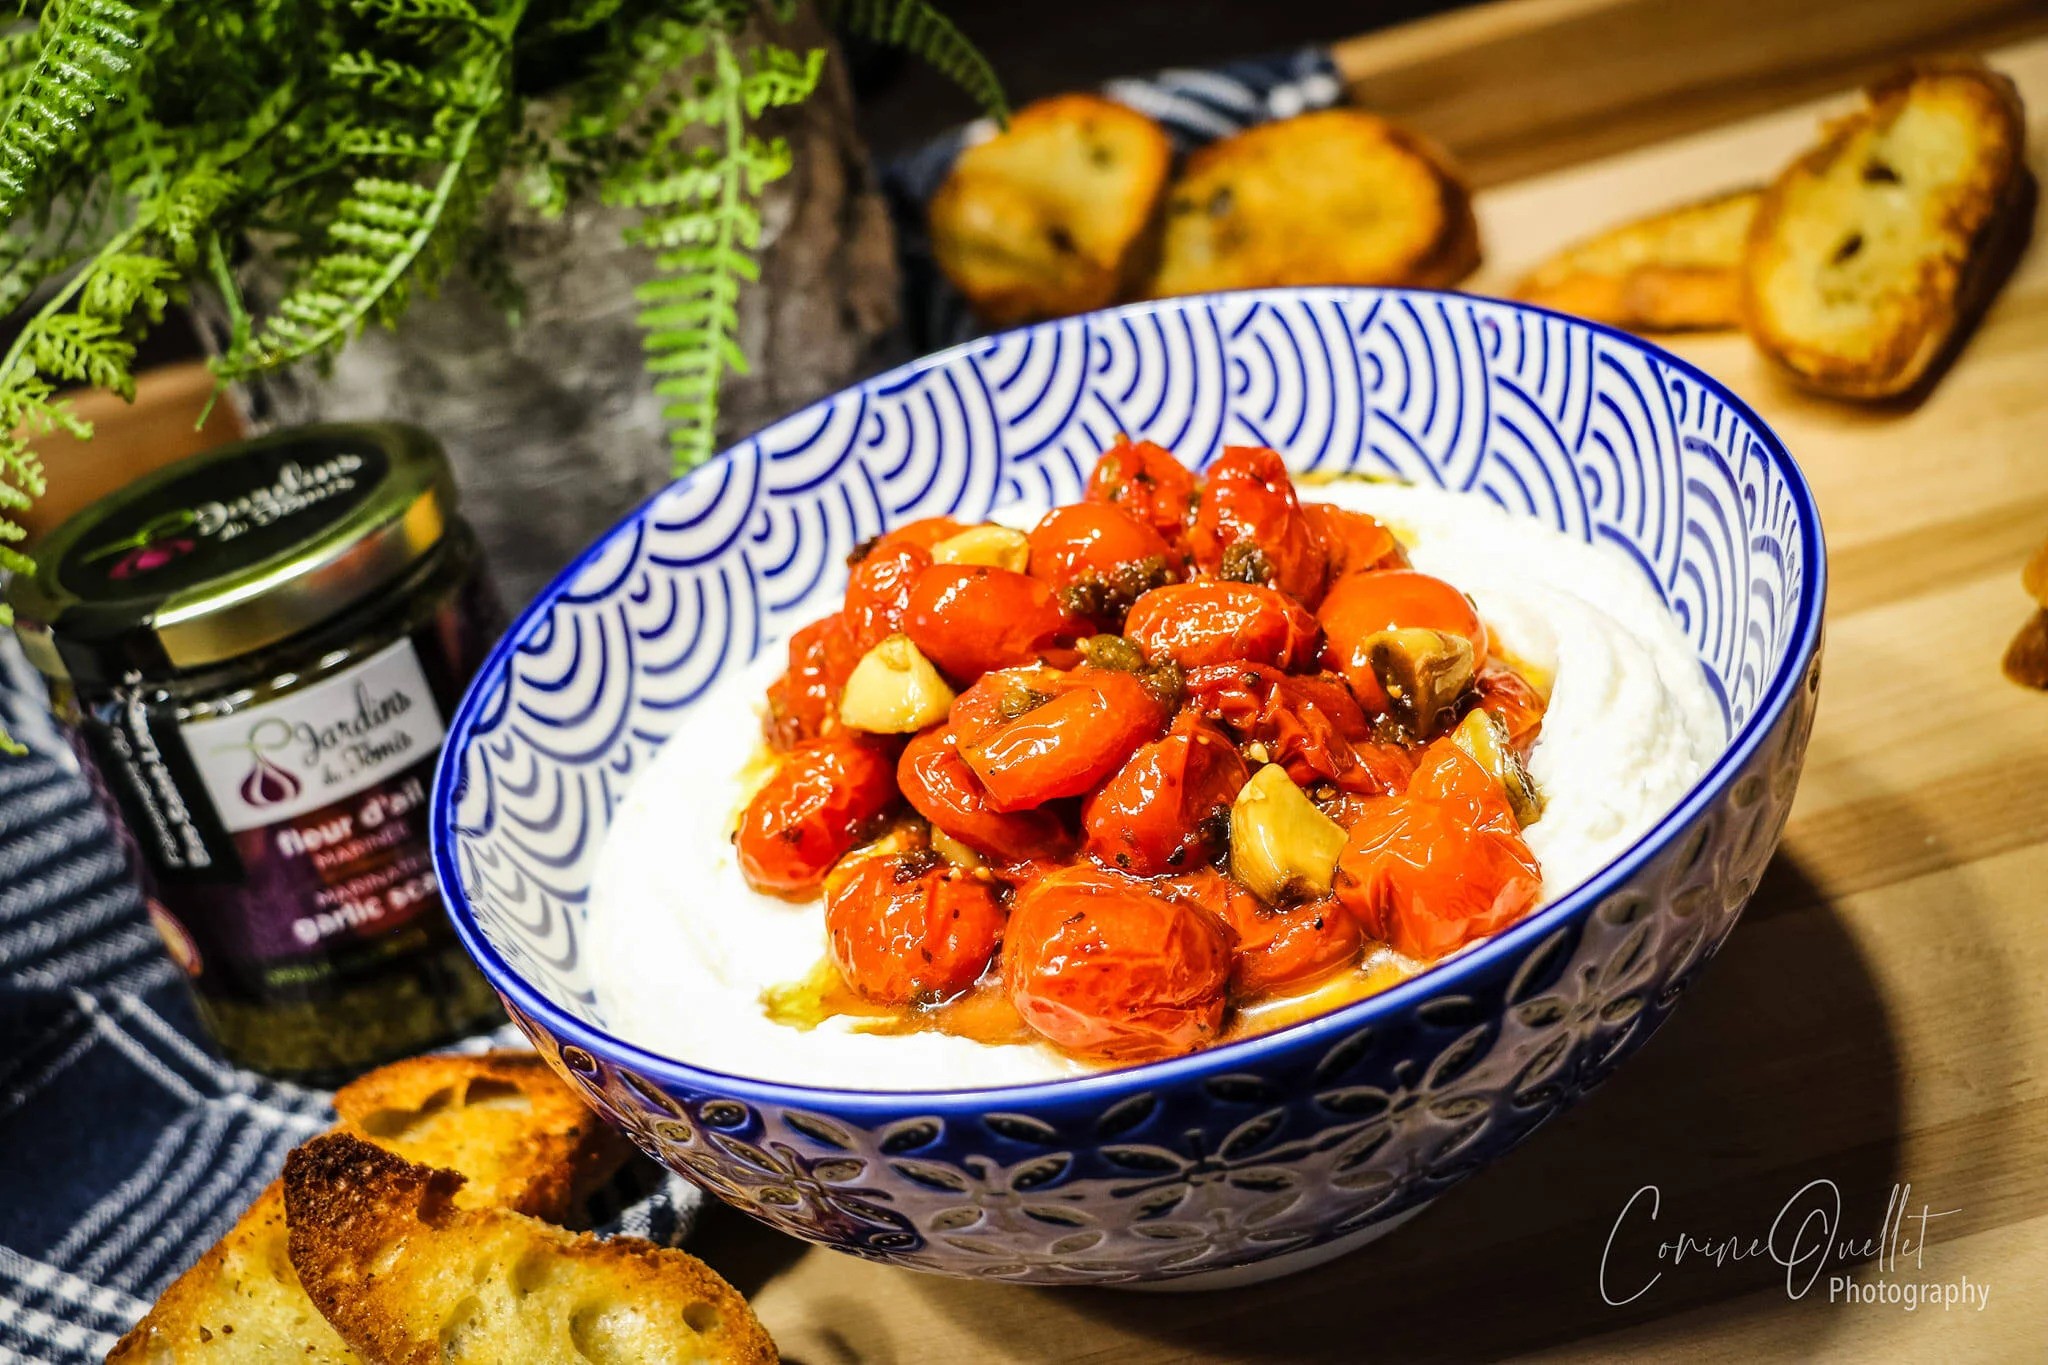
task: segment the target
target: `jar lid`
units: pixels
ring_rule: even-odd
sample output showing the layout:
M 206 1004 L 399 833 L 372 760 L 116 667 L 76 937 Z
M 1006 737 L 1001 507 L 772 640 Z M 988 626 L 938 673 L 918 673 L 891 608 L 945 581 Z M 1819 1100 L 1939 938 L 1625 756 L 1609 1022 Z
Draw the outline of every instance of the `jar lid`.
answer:
M 207 666 L 250 653 L 318 625 L 396 579 L 439 541 L 455 507 L 453 482 L 440 445 L 424 431 L 395 423 L 299 427 L 201 453 L 152 473 L 73 515 L 36 548 L 37 573 L 17 578 L 10 592 L 25 650 L 42 671 L 90 685 Z

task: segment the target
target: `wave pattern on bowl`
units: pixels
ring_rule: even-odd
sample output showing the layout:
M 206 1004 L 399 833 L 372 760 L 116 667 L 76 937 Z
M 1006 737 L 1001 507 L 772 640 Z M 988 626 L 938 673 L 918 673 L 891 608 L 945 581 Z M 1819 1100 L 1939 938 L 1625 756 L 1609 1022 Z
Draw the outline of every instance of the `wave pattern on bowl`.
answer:
M 1527 309 L 1451 295 L 1329 288 L 1150 304 L 1005 334 L 919 362 L 790 417 L 655 498 L 598 546 L 521 623 L 453 726 L 436 802 L 441 874 L 461 891 L 455 918 L 531 1037 L 651 1152 L 787 1232 L 924 1268 L 1038 1281 L 1153 1279 L 1242 1264 L 1327 1242 L 1418 1204 L 1529 1133 L 1641 1043 L 1732 927 L 1782 829 L 1811 720 L 1820 572 L 1812 504 L 1771 437 L 1709 381 L 1615 333 Z M 608 1038 L 578 949 L 588 881 L 611 811 L 685 709 L 713 680 L 782 640 L 843 583 L 845 552 L 886 526 L 938 512 L 976 518 L 1015 498 L 1073 500 L 1096 454 L 1125 432 L 1204 460 L 1228 444 L 1271 444 L 1300 472 L 1378 475 L 1471 491 L 1578 538 L 1620 545 L 1658 587 L 1696 646 L 1736 744 L 1691 803 L 1609 872 L 1483 949 L 1382 998 L 1285 1034 L 1156 1068 L 1157 1086 L 1109 1077 L 1047 1087 L 993 1115 L 961 1096 L 783 1100 L 798 1092 L 650 1061 Z

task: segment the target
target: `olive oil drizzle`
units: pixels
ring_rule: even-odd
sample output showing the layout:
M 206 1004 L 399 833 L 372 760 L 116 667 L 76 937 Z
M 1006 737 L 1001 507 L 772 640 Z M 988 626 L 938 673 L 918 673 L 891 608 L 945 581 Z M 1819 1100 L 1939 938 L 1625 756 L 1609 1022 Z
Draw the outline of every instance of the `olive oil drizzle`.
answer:
M 823 956 L 803 978 L 762 991 L 763 1011 L 772 1022 L 807 1032 L 834 1018 L 846 1019 L 854 1032 L 890 1036 L 933 1031 L 992 1046 L 1042 1043 L 1003 994 L 998 966 L 992 966 L 972 989 L 952 999 L 925 1006 L 898 1008 L 867 1001 L 846 985 L 830 959 Z M 1377 994 L 1415 975 L 1421 968 L 1384 947 L 1374 947 L 1357 961 L 1295 994 L 1234 1003 L 1218 1043 L 1230 1043 L 1260 1036 L 1325 1014 Z

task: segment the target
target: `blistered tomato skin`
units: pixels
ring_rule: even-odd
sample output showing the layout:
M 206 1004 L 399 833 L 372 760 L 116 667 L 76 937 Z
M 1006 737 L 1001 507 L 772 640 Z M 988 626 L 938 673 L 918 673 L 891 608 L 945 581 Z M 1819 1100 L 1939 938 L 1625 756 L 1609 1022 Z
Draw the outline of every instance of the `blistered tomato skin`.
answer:
M 1068 674 L 1062 670 L 1032 666 L 990 671 L 956 696 L 948 721 L 959 745 L 971 744 L 997 726 L 1043 703 L 1066 688 Z
M 1259 447 L 1228 447 L 1205 472 L 1205 483 L 1190 534 L 1190 547 L 1196 564 L 1207 573 L 1239 581 L 1262 581 L 1312 607 L 1321 598 L 1326 574 L 1324 551 L 1301 506 L 1283 461 L 1274 451 Z
M 1543 718 L 1547 707 L 1545 701 L 1532 685 L 1518 673 L 1504 666 L 1493 664 L 1481 670 L 1476 680 L 1478 704 L 1501 722 L 1507 733 L 1510 745 L 1525 759 L 1540 735 Z
M 852 569 L 843 612 L 858 657 L 887 637 L 902 630 L 914 583 L 933 566 L 929 551 L 912 544 L 873 547 Z
M 1166 450 L 1150 442 L 1125 442 L 1104 453 L 1091 472 L 1085 495 L 1090 502 L 1114 504 L 1154 530 L 1163 540 L 1179 549 L 1184 543 L 1197 501 L 1198 485 L 1191 471 Z
M 1177 558 L 1169 544 L 1150 526 L 1114 504 L 1085 502 L 1053 509 L 1029 534 L 1029 574 L 1062 589 L 1087 578 L 1105 582 L 1132 568 L 1154 562 L 1164 568 Z
M 1212 869 L 1170 879 L 1176 894 L 1193 900 L 1221 917 L 1236 937 L 1231 989 L 1234 998 L 1247 1000 L 1304 989 L 1359 960 L 1367 941 L 1358 920 L 1333 896 L 1289 907 L 1269 907 L 1229 877 Z
M 1324 666 L 1342 675 L 1368 713 L 1384 714 L 1389 703 L 1368 659 L 1365 644 L 1372 636 L 1391 629 L 1425 628 L 1465 637 L 1473 646 L 1475 660 L 1487 657 L 1488 634 L 1470 600 L 1451 584 L 1427 574 L 1405 569 L 1350 574 L 1336 582 L 1316 612 L 1326 636 L 1321 658 Z
M 796 898 L 815 891 L 835 862 L 860 843 L 875 822 L 898 802 L 890 751 L 866 739 L 842 734 L 801 744 L 789 752 L 743 812 L 734 840 L 739 866 L 751 887 L 770 894 Z
M 1414 762 L 1398 745 L 1375 743 L 1369 721 L 1349 688 L 1334 675 L 1293 675 L 1266 666 L 1238 664 L 1196 669 L 1186 675 L 1187 701 L 1246 745 L 1258 744 L 1268 760 L 1282 765 L 1297 785 L 1311 789 L 1325 782 L 1347 793 L 1376 796 L 1405 788 Z
M 1182 713 L 1167 736 L 1143 745 L 1082 804 L 1084 851 L 1100 863 L 1144 877 L 1194 869 L 1216 856 L 1227 839 L 1229 807 L 1249 777 L 1248 769 L 1227 736 L 1192 713 Z
M 1137 599 L 1127 616 L 1123 631 L 1154 663 L 1169 659 L 1188 669 L 1245 661 L 1291 669 L 1314 659 L 1320 631 L 1316 619 L 1286 595 L 1265 586 L 1207 581 L 1156 588 Z
M 1502 793 L 1483 767 L 1442 742 L 1425 753 L 1407 793 L 1366 802 L 1351 824 L 1335 877 L 1334 893 L 1368 932 L 1410 958 L 1431 962 L 1513 923 L 1534 906 L 1542 890 L 1539 865 L 1520 836 Z
M 1063 819 L 1048 810 L 1004 812 L 992 808 L 987 793 L 960 755 L 950 725 L 930 730 L 910 741 L 897 765 L 897 782 L 907 802 L 934 826 L 985 857 L 1004 864 L 1063 858 L 1071 853 L 1076 838 Z
M 1210 911 L 1159 893 L 1146 883 L 1104 870 L 1081 866 L 1063 870 L 1028 887 L 1014 901 L 1003 954 L 1005 988 L 1014 1007 L 1030 1027 L 1066 1051 L 1110 1062 L 1142 1062 L 1185 1054 L 1216 1040 L 1222 1028 L 1232 961 L 1230 930 Z
M 831 959 L 848 986 L 868 1000 L 897 1007 L 929 1004 L 952 998 L 972 987 L 996 952 L 1005 916 L 987 879 L 935 862 L 926 854 L 860 857 L 833 875 L 827 886 L 825 917 Z
M 903 628 L 922 653 L 948 675 L 962 683 L 971 683 L 987 672 L 1032 663 L 1072 646 L 1075 640 L 1088 633 L 1088 625 L 1065 610 L 1049 585 L 1026 574 L 994 567 L 942 565 L 923 571 L 910 594 Z
M 764 731 L 772 747 L 785 750 L 838 729 L 837 705 L 846 680 L 860 656 L 842 613 L 835 613 L 796 632 L 789 641 L 789 669 L 768 690 L 768 712 L 764 719 Z
M 1038 707 L 992 728 L 961 748 L 962 757 L 980 780 L 996 810 L 1027 810 L 1055 799 L 1083 795 L 1120 766 L 1141 745 L 1164 729 L 1167 718 L 1165 705 L 1131 674 L 1085 667 L 1061 678 L 1061 691 Z
M 1399 541 L 1386 526 L 1370 515 L 1324 503 L 1303 503 L 1303 512 L 1325 556 L 1327 584 L 1332 585 L 1348 573 L 1408 567 L 1407 556 Z

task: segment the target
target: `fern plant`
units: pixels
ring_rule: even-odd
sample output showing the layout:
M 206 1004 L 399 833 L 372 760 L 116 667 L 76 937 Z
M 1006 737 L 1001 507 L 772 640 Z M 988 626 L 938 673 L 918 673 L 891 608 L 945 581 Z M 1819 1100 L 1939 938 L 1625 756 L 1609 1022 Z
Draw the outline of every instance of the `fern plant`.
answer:
M 804 101 L 818 85 L 825 54 L 775 41 L 799 0 L 28 0 L 0 43 L 0 314 L 38 302 L 0 361 L 0 571 L 29 572 L 17 514 L 44 492 L 46 476 L 28 440 L 56 428 L 89 437 L 60 394 L 81 383 L 132 396 L 136 341 L 196 285 L 218 294 L 231 334 L 214 367 L 223 383 L 330 357 L 366 324 L 396 322 L 412 298 L 465 269 L 514 310 L 518 300 L 478 221 L 493 194 L 514 193 L 552 214 L 587 196 L 636 211 L 628 239 L 652 252 L 654 272 L 639 294 L 650 379 L 664 404 L 678 471 L 712 453 L 721 380 L 747 367 L 737 341 L 739 290 L 757 277 L 760 193 L 791 166 L 788 146 L 754 130 L 768 110 Z M 1001 118 L 1002 94 L 986 61 L 927 0 L 825 0 L 843 31 L 914 51 Z M 283 268 L 279 297 L 260 309 L 242 294 L 235 265 L 256 248 Z

